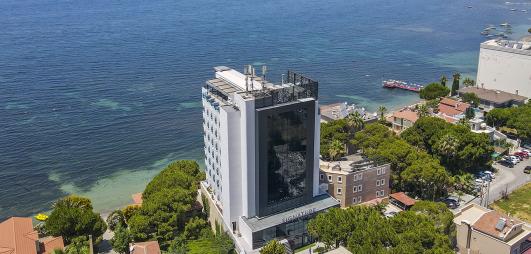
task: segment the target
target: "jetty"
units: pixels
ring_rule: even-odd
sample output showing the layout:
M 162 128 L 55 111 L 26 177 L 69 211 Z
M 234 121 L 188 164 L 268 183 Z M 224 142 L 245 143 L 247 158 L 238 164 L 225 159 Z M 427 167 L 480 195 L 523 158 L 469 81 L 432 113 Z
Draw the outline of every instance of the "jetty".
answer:
M 420 88 L 421 89 L 424 87 L 421 85 L 415 84 L 402 81 L 398 80 L 387 80 L 383 81 L 383 87 L 386 88 L 394 89 L 395 88 L 411 91 L 416 92 L 420 92 Z

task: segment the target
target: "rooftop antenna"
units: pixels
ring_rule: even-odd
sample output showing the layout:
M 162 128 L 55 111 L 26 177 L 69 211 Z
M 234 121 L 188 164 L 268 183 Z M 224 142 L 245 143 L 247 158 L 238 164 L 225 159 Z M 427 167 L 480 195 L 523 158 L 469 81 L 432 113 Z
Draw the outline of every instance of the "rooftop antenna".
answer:
M 251 91 L 254 91 L 254 82 L 255 72 L 255 68 L 251 65 L 249 65 L 249 66 L 251 73 Z
M 268 66 L 264 65 L 262 67 L 262 79 L 264 84 L 266 83 L 266 79 L 267 67 Z
M 244 65 L 244 75 L 246 76 L 245 78 L 246 92 L 250 91 L 249 90 L 248 88 L 249 84 L 249 75 L 251 71 L 250 70 L 251 66 L 250 65 L 246 65 L 245 67 Z

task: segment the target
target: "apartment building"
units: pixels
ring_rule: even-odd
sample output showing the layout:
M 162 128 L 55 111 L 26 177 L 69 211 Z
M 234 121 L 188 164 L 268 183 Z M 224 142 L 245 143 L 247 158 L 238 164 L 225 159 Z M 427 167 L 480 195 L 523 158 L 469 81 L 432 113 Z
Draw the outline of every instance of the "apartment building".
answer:
M 312 238 L 307 232 L 306 223 L 319 212 L 339 205 L 337 201 L 325 192 L 319 190 L 319 145 L 320 119 L 318 103 L 318 82 L 290 71 L 285 75 L 280 84 L 274 84 L 255 74 L 254 69 L 250 66 L 242 73 L 228 67 L 220 66 L 214 68 L 216 77 L 207 81 L 202 88 L 204 141 L 205 147 L 206 181 L 201 183 L 202 196 L 207 197 L 211 207 L 210 220 L 223 226 L 234 239 L 236 248 L 239 253 L 256 253 L 259 248 L 272 239 L 282 240 L 286 238 L 290 246 L 294 249 L 312 242 Z
M 508 93 L 525 96 L 526 97 L 531 97 L 531 42 L 503 40 L 496 39 L 483 42 L 480 45 L 480 49 L 478 65 L 477 78 L 476 82 L 479 87 L 504 91 Z
M 457 237 L 457 245 L 460 254 L 527 254 L 531 252 L 531 228 L 526 223 L 494 211 L 475 204 L 470 204 L 456 214 L 453 221 L 456 225 Z
M 341 207 L 345 207 L 387 197 L 390 191 L 389 184 L 390 176 L 391 172 L 390 168 L 390 164 L 383 164 L 379 165 L 358 154 L 345 156 L 344 160 L 327 162 L 328 161 L 320 161 L 320 185 L 321 189 L 326 191 L 340 202 Z

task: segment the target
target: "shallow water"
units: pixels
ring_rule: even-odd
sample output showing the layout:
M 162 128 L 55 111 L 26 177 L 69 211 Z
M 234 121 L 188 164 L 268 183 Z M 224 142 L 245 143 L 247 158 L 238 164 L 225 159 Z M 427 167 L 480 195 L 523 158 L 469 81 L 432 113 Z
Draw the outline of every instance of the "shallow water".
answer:
M 334 0 L 325 2 L 316 0 L 228 1 L 198 0 L 124 1 L 2 0 L 0 6 L 0 218 L 15 215 L 24 216 L 48 209 L 53 200 L 69 193 L 75 193 L 91 197 L 99 211 L 129 203 L 131 193 L 141 191 L 150 178 L 169 162 L 176 159 L 200 159 L 202 155 L 200 85 L 213 74 L 212 66 L 225 65 L 241 69 L 244 64 L 269 65 L 269 79 L 279 81 L 281 73 L 290 67 L 320 81 L 320 99 L 325 103 L 344 101 L 359 104 L 373 110 L 381 104 L 393 108 L 411 103 L 417 96 L 408 92 L 383 90 L 380 86 L 382 78 L 393 78 L 422 83 L 434 81 L 443 73 L 450 77 L 455 70 L 473 76 L 476 70 L 479 43 L 485 39 L 479 34 L 487 24 L 513 23 L 514 39 L 523 35 L 531 23 L 529 13 L 509 12 L 511 8 L 531 9 L 530 1 L 508 4 L 495 0 L 445 1 L 401 0 L 395 1 L 369 0 Z

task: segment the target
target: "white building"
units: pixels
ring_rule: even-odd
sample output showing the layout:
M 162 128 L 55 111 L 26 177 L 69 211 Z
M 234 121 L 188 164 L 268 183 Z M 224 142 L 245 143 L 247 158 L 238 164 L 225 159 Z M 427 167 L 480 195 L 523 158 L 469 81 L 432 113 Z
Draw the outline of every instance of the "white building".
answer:
M 295 248 L 313 241 L 306 231 L 306 223 L 315 213 L 338 205 L 337 201 L 319 190 L 319 114 L 317 97 L 318 89 L 317 82 L 289 71 L 281 84 L 273 84 L 255 75 L 250 67 L 244 74 L 224 66 L 215 67 L 215 78 L 206 82 L 202 89 L 206 175 L 206 181 L 202 183 L 202 194 L 207 196 L 212 205 L 210 211 L 211 219 L 221 224 L 233 236 L 238 251 L 242 253 L 253 253 L 271 239 L 286 239 Z
M 501 40 L 490 40 L 480 44 L 480 49 L 477 78 L 477 85 L 483 88 L 499 90 L 514 94 L 525 96 L 531 99 L 531 42 L 524 42 Z

